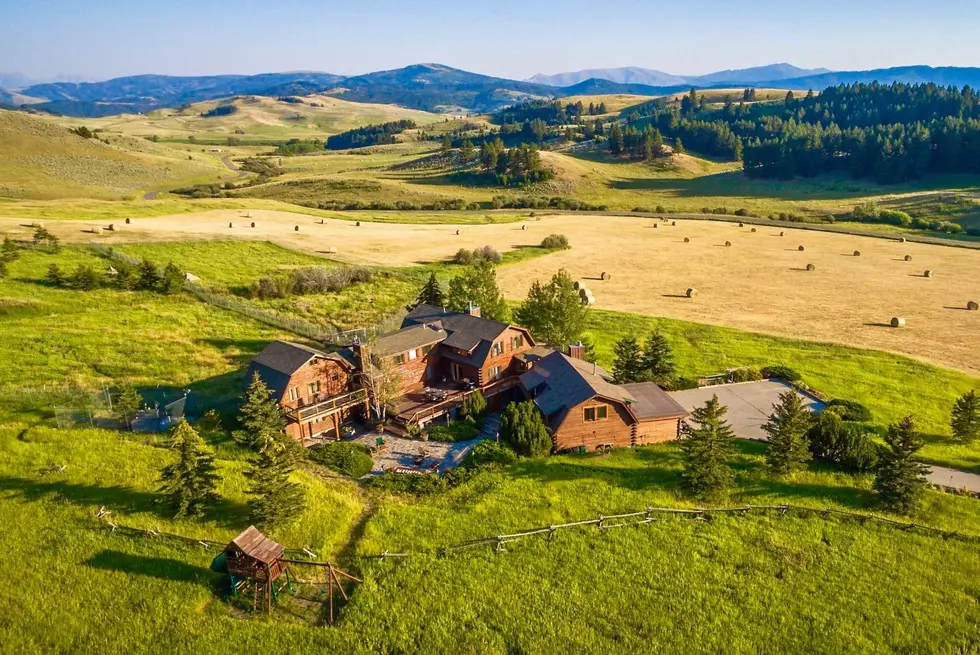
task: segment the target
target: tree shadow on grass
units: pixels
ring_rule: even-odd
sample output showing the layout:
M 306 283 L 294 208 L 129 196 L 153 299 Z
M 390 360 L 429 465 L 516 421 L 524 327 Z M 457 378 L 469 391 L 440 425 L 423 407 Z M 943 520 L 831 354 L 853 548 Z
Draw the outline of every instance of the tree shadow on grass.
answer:
M 120 485 L 107 486 L 59 481 L 46 482 L 11 476 L 0 476 L 0 494 L 8 492 L 5 497 L 12 498 L 19 494 L 27 502 L 36 502 L 52 496 L 76 505 L 88 507 L 93 511 L 104 506 L 115 514 L 128 513 L 150 513 L 162 519 L 173 519 L 173 512 L 160 502 L 160 495 Z M 223 527 L 240 527 L 248 523 L 249 511 L 247 505 L 221 498 L 204 514 L 203 520 L 211 520 Z
M 593 453 L 569 454 L 547 458 L 523 460 L 507 468 L 508 473 L 514 477 L 527 477 L 540 482 L 572 481 L 588 479 L 601 479 L 612 485 L 632 490 L 640 490 L 658 487 L 668 489 L 677 487 L 681 481 L 681 455 L 677 449 L 654 446 L 647 446 L 620 453 L 600 454 Z M 640 460 L 643 466 L 631 466 L 621 460 L 625 455 Z
M 96 569 L 121 572 L 130 575 L 141 575 L 169 581 L 190 582 L 218 591 L 217 576 L 205 567 L 195 566 L 176 559 L 140 556 L 113 550 L 102 550 L 84 563 Z

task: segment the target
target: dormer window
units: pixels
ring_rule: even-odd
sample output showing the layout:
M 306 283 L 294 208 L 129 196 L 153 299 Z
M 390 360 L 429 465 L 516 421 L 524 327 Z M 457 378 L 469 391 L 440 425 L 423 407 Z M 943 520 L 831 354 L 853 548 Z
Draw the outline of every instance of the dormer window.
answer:
M 494 342 L 491 349 L 491 356 L 496 357 L 502 355 L 504 351 L 503 342 Z

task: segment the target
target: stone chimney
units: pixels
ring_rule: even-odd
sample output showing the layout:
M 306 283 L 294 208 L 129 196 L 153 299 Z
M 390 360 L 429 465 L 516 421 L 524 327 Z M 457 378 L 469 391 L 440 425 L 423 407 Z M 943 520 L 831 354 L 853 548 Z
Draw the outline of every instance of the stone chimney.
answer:
M 476 305 L 469 301 L 465 310 L 465 313 L 471 316 L 479 317 L 481 316 L 480 307 Z
M 583 343 L 580 342 L 576 344 L 571 344 L 568 348 L 568 356 L 572 358 L 583 360 L 585 359 L 585 348 Z
M 367 371 L 365 364 L 368 360 L 369 355 L 368 350 L 365 344 L 360 343 L 360 341 L 356 341 L 351 345 L 351 349 L 354 353 L 358 368 L 362 371 Z

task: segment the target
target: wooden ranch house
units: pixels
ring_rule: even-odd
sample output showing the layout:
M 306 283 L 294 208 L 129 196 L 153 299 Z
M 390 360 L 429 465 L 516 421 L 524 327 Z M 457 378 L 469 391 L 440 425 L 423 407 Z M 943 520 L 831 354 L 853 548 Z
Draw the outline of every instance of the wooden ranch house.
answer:
M 357 382 L 357 371 L 352 363 L 338 354 L 327 353 L 299 344 L 283 341 L 273 341 L 251 362 L 246 379 L 250 381 L 256 372 L 271 390 L 275 399 L 285 411 L 287 422 L 286 433 L 292 438 L 302 441 L 315 438 L 340 439 L 340 426 L 351 418 L 366 416 L 367 394 Z
M 556 351 L 529 363 L 530 369 L 520 377 L 521 386 L 527 397 L 533 400 L 541 412 L 552 435 L 554 452 L 581 449 L 592 451 L 662 442 L 679 438 L 680 421 L 689 414 L 658 386 L 652 382 L 623 385 L 616 385 L 608 381 L 609 373 L 596 365 Z

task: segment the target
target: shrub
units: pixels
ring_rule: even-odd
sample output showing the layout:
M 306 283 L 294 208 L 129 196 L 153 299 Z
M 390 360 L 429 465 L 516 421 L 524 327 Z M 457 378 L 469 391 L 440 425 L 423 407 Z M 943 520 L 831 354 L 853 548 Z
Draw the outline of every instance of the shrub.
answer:
M 487 402 L 485 397 L 481 391 L 477 391 L 466 396 L 463 401 L 460 408 L 460 414 L 465 419 L 474 422 L 482 418 L 487 408 Z
M 484 246 L 470 251 L 464 248 L 459 249 L 454 256 L 452 260 L 455 264 L 469 265 L 484 261 L 496 264 L 502 262 L 502 257 L 496 249 L 489 245 Z
M 332 268 L 313 266 L 295 270 L 292 274 L 292 287 L 295 293 L 301 294 L 338 292 L 355 284 L 369 282 L 373 279 L 373 274 L 369 269 L 358 266 L 341 266 Z
M 479 442 L 468 452 L 461 465 L 467 468 L 474 468 L 489 465 L 509 465 L 517 462 L 518 457 L 516 453 L 505 443 L 487 440 Z
M 738 208 L 740 209 L 735 210 L 734 215 L 736 216 L 745 217 L 749 216 L 749 212 L 747 209 L 743 208 Z
M 541 243 L 542 248 L 554 250 L 561 249 L 565 249 L 570 248 L 568 238 L 563 234 L 551 234 L 543 239 Z
M 428 431 L 428 439 L 432 441 L 445 442 L 451 442 L 466 441 L 474 439 L 479 435 L 480 429 L 473 423 L 464 421 L 462 422 L 452 422 L 448 424 L 435 426 Z
M 657 205 L 654 212 L 663 214 L 664 213 L 668 213 L 668 210 L 662 205 Z
M 553 444 L 540 413 L 532 400 L 519 403 L 511 403 L 505 410 L 501 419 L 500 434 L 519 454 L 531 457 L 540 457 L 550 454 Z
M 855 401 L 840 399 L 833 399 L 827 403 L 827 408 L 831 410 L 845 421 L 860 422 L 870 422 L 872 419 L 872 415 L 869 409 L 861 403 Z
M 464 248 L 460 248 L 456 253 L 453 258 L 453 262 L 458 264 L 465 265 L 470 265 L 473 261 L 473 252 Z
M 819 415 L 807 434 L 811 451 L 815 457 L 838 465 L 852 472 L 868 472 L 875 469 L 880 458 L 878 445 L 874 442 L 870 433 L 859 424 L 846 422 L 836 412 L 826 411 Z
M 776 365 L 774 366 L 768 366 L 761 369 L 762 376 L 765 378 L 778 378 L 790 382 L 799 382 L 803 377 L 795 370 L 789 367 L 781 365 Z
M 757 367 L 744 367 L 731 370 L 728 376 L 728 381 L 733 383 L 763 380 L 763 373 Z
M 669 386 L 669 390 L 674 391 L 678 391 L 691 389 L 695 389 L 699 387 L 699 380 L 695 378 L 683 377 L 678 377 L 671 380 Z
M 250 285 L 249 290 L 249 296 L 255 298 L 263 300 L 284 298 L 288 296 L 292 291 L 287 281 L 277 279 L 270 276 L 264 276 Z
M 366 446 L 358 443 L 344 442 L 332 442 L 308 450 L 308 457 L 313 461 L 336 471 L 354 478 L 359 478 L 370 472 L 373 468 L 374 462 L 369 450 Z

